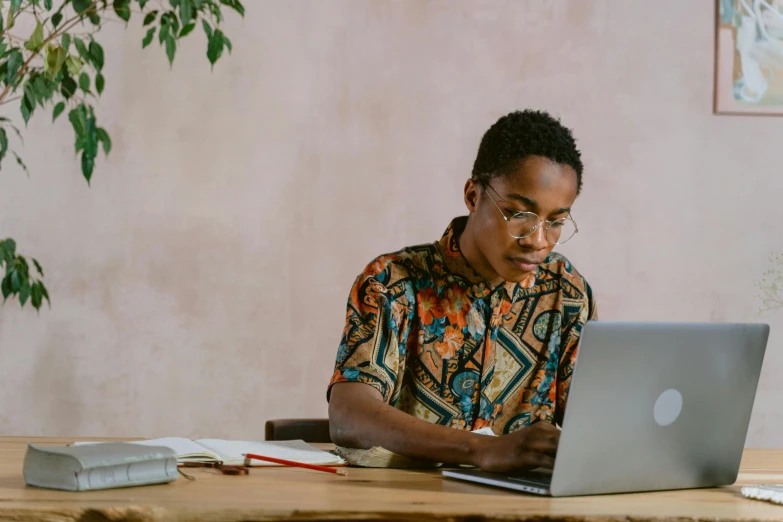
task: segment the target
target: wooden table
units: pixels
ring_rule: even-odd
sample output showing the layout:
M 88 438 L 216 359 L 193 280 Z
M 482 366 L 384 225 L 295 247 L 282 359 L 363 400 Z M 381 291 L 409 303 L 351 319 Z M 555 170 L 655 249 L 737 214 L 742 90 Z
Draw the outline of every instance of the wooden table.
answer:
M 290 468 L 254 468 L 248 476 L 226 476 L 209 469 L 187 468 L 197 480 L 192 482 L 182 478 L 168 485 L 74 493 L 25 487 L 22 476 L 22 463 L 27 441 L 62 444 L 74 439 L 0 438 L 0 520 L 86 521 L 307 521 L 330 520 L 473 521 L 532 521 L 557 520 L 602 522 L 607 521 L 688 520 L 711 521 L 783 520 L 783 507 L 745 499 L 739 494 L 739 485 L 757 483 L 783 483 L 783 451 L 747 450 L 738 485 L 717 489 L 558 499 L 531 496 L 442 478 L 438 472 L 351 468 L 347 477 Z

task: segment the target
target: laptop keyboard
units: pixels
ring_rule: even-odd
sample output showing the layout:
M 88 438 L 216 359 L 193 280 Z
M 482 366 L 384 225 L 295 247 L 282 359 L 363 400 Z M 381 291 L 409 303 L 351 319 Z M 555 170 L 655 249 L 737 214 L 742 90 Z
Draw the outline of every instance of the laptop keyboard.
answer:
M 521 472 L 506 476 L 510 480 L 546 487 L 548 488 L 551 484 L 552 475 L 548 473 L 535 472 L 531 471 Z

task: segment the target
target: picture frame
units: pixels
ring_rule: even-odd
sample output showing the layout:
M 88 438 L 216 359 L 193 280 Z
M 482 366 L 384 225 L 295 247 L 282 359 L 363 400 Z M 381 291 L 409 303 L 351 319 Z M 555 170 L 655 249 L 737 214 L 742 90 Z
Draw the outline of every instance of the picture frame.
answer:
M 783 0 L 715 0 L 715 64 L 713 114 L 726 115 L 783 116 Z

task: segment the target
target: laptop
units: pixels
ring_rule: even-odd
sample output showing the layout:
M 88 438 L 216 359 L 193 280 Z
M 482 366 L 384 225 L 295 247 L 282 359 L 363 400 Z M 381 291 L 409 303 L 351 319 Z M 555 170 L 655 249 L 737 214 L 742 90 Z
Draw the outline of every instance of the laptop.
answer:
M 551 472 L 490 473 L 479 470 L 443 470 L 443 476 L 541 495 L 570 496 L 713 487 L 733 484 L 737 477 L 769 332 L 767 324 L 665 323 L 627 323 L 595 321 L 586 323 L 583 329 L 554 468 Z

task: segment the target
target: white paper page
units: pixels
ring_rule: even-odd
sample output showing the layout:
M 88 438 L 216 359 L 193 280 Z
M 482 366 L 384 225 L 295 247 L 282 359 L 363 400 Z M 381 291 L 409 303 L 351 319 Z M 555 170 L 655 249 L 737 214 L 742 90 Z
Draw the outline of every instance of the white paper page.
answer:
M 202 439 L 195 441 L 220 456 L 224 463 L 231 465 L 242 465 L 245 460 L 243 454 L 252 453 L 264 456 L 310 464 L 321 465 L 340 465 L 346 463 L 342 458 L 314 447 L 300 440 L 292 441 L 268 441 L 264 442 L 256 441 L 233 441 L 213 439 Z M 276 464 L 252 459 L 251 466 L 275 466 Z
M 148 446 L 160 446 L 170 448 L 176 452 L 179 461 L 183 461 L 198 462 L 219 460 L 217 456 L 211 451 L 203 447 L 190 439 L 178 437 L 167 437 L 163 438 L 138 441 L 129 441 L 130 443 Z M 73 445 L 95 444 L 97 442 L 77 442 Z

